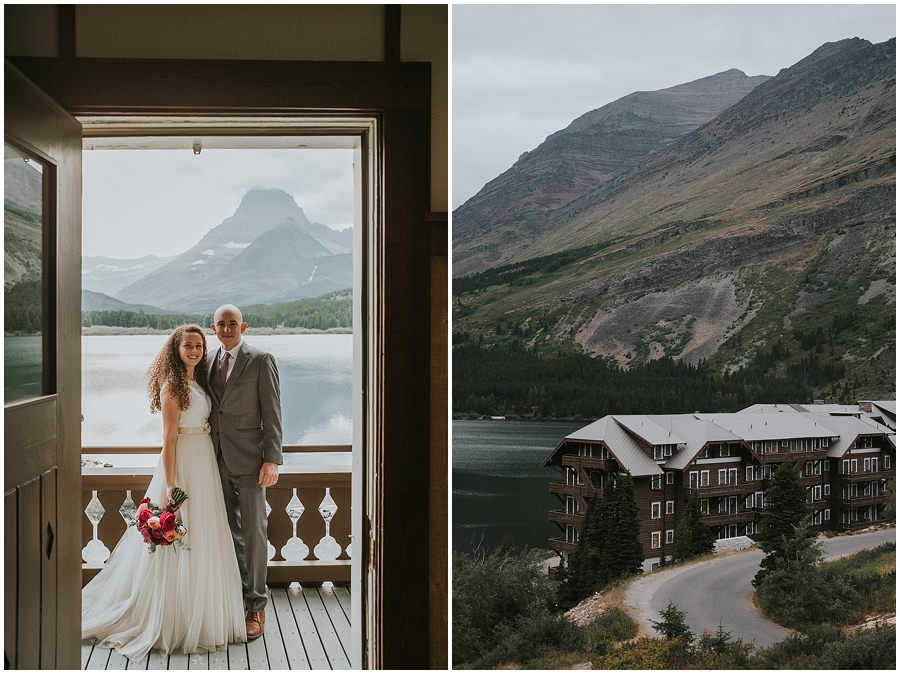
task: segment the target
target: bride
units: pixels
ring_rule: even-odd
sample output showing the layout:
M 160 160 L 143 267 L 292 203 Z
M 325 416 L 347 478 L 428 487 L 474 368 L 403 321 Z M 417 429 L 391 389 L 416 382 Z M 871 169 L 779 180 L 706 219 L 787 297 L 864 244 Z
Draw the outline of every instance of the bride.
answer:
M 82 591 L 82 637 L 106 648 L 113 648 L 130 659 L 143 659 L 152 647 L 167 653 L 177 650 L 189 653 L 222 650 L 228 643 L 246 641 L 241 580 L 226 515 L 218 469 L 207 421 L 210 410 L 207 376 L 207 346 L 203 329 L 196 325 L 182 325 L 173 332 L 149 369 L 150 411 L 163 413 L 163 450 L 146 494 L 153 503 L 164 506 L 174 487 L 179 486 L 189 497 L 178 512 L 188 531 L 181 540 L 190 549 L 180 549 L 175 545 L 158 548 L 152 555 L 137 528 L 129 526 L 99 574 Z

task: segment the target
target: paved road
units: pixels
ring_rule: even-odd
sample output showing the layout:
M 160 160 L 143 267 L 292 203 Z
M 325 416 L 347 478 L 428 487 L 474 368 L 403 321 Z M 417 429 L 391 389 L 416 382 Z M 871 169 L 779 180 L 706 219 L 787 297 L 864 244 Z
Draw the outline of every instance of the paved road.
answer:
M 752 586 L 750 582 L 758 569 L 763 553 L 757 548 L 711 561 L 664 571 L 641 578 L 631 584 L 626 593 L 625 604 L 649 635 L 657 636 L 649 620 L 659 620 L 659 612 L 666 608 L 670 600 L 687 613 L 686 620 L 690 628 L 698 635 L 705 630 L 712 634 L 721 622 L 724 628 L 732 633 L 732 637 L 754 642 L 757 647 L 767 647 L 785 638 L 789 631 L 760 616 L 751 603 Z M 840 557 L 896 539 L 896 531 L 891 529 L 871 533 L 825 539 L 823 548 L 828 559 Z

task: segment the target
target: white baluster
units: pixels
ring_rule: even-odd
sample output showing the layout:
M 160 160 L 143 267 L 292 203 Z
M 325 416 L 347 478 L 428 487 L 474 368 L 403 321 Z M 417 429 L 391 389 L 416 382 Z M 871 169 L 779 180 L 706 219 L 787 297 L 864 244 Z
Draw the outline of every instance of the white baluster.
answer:
M 330 495 L 330 488 L 326 488 L 326 493 L 318 509 L 320 514 L 325 522 L 325 535 L 316 546 L 314 550 L 315 556 L 320 560 L 334 560 L 341 554 L 341 547 L 330 534 L 330 522 L 337 510 L 338 506 Z
M 281 549 L 281 554 L 284 559 L 290 561 L 302 561 L 309 555 L 309 548 L 297 535 L 297 522 L 305 510 L 305 508 L 297 495 L 297 489 L 293 487 L 293 495 L 285 509 L 292 522 L 292 536 Z
M 272 560 L 276 553 L 276 550 L 273 544 L 267 539 L 267 560 Z M 267 500 L 265 501 L 266 507 L 266 517 L 268 518 L 270 513 L 272 509 Z
M 131 490 L 126 490 L 126 497 L 119 509 L 119 512 L 126 524 L 126 527 L 134 525 L 137 506 L 132 499 Z
M 82 554 L 83 560 L 87 563 L 103 563 L 108 559 L 111 554 L 109 550 L 98 537 L 98 524 L 106 512 L 98 497 L 98 491 L 92 490 L 92 498 L 85 510 L 86 515 L 93 526 L 93 538 L 82 550 Z

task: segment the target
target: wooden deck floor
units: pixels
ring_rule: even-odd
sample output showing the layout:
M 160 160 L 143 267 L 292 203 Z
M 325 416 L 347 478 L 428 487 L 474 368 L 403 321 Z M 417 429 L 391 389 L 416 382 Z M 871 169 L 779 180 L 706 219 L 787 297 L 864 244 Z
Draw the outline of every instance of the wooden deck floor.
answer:
M 230 644 L 227 651 L 196 654 L 184 654 L 174 653 L 167 656 L 153 650 L 146 659 L 138 661 L 130 661 L 113 650 L 97 648 L 85 641 L 82 646 L 82 668 L 105 670 L 164 669 L 173 670 L 226 670 L 349 669 L 350 635 L 350 596 L 348 588 L 325 586 L 317 588 L 273 588 L 269 590 L 265 630 L 263 636 L 246 644 Z

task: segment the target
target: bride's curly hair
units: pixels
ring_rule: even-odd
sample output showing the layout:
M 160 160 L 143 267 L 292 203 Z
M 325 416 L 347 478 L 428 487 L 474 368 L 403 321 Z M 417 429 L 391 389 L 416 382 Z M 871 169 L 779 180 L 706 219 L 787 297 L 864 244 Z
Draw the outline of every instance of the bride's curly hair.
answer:
M 167 384 L 170 396 L 178 402 L 181 410 L 186 410 L 190 404 L 190 398 L 187 375 L 187 369 L 180 356 L 179 349 L 183 336 L 187 333 L 195 333 L 201 336 L 203 344 L 203 355 L 194 369 L 195 381 L 209 394 L 208 371 L 208 352 L 206 336 L 202 328 L 195 324 L 187 324 L 176 327 L 154 360 L 147 372 L 149 379 L 148 386 L 151 413 L 161 412 L 161 392 L 163 385 Z

